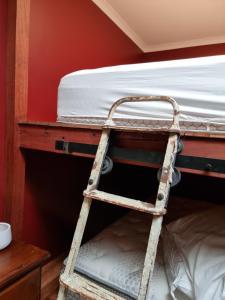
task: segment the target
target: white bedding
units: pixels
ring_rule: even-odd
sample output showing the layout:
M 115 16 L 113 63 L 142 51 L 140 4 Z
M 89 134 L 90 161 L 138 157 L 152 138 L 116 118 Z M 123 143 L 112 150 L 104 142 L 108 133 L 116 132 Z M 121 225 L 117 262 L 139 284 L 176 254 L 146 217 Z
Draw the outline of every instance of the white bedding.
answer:
M 167 232 L 164 232 L 163 237 L 165 263 L 171 291 L 174 300 L 180 300 L 177 296 L 177 292 L 181 292 L 186 295 L 187 299 L 192 300 L 225 300 L 225 205 L 221 206 L 216 206 L 211 209 L 193 214 L 179 219 L 167 225 Z
M 58 91 L 58 116 L 57 120 L 61 122 L 80 123 L 92 125 L 103 123 L 113 102 L 122 97 L 130 96 L 153 95 L 165 95 L 174 97 L 180 106 L 181 112 L 181 129 L 185 130 L 212 131 L 225 131 L 225 55 L 172 61 L 117 66 L 88 70 L 78 71 L 67 75 L 61 79 Z M 130 118 L 135 120 L 134 124 L 140 124 L 142 119 L 151 119 L 150 125 L 154 127 L 163 125 L 168 126 L 168 121 L 171 116 L 170 106 L 164 103 L 160 103 L 157 102 L 150 104 L 143 103 L 122 105 L 115 118 L 122 119 L 126 119 Z
M 142 270 L 151 221 L 151 216 L 137 212 L 131 212 L 105 229 L 93 239 L 82 246 L 80 250 L 76 266 L 76 270 L 85 275 L 105 285 L 110 288 L 114 289 L 131 298 L 137 298 Z M 169 295 L 169 289 L 164 267 L 163 256 L 161 252 L 161 247 L 159 247 L 153 275 L 151 288 L 148 294 L 147 300 L 167 300 L 171 299 Z
M 89 278 L 96 281 L 104 287 L 122 296 L 126 299 L 137 298 L 141 274 L 145 252 L 151 221 L 151 216 L 143 213 L 132 211 L 108 227 L 81 247 L 76 265 L 76 271 Z M 212 204 L 205 202 L 200 202 L 188 199 L 176 198 L 172 197 L 170 200 L 170 207 L 169 211 L 177 218 L 179 213 L 174 209 L 182 206 L 182 213 L 179 208 L 180 216 L 189 215 L 191 216 L 183 217 L 167 225 L 167 232 L 163 225 L 163 236 L 164 252 L 161 241 L 159 243 L 151 287 L 151 289 L 148 294 L 147 300 L 171 300 L 170 292 L 174 299 L 183 300 L 193 300 L 196 298 L 186 296 L 192 294 L 192 287 L 190 293 L 183 293 L 184 289 L 176 289 L 172 288 L 172 282 L 177 286 L 183 286 L 187 288 L 189 282 L 186 277 L 178 276 L 184 274 L 183 262 L 176 250 L 177 246 L 171 240 L 171 234 L 177 229 L 184 234 L 189 231 L 201 232 L 201 227 L 203 226 L 202 230 L 205 230 L 204 224 L 207 224 L 208 218 L 197 218 L 203 214 L 208 217 L 207 212 L 216 210 L 218 207 Z M 188 224 L 186 220 L 193 220 L 201 222 L 193 228 L 185 225 Z M 80 297 L 69 292 L 67 296 L 67 300 L 80 300 Z M 203 274 L 196 271 L 196 277 L 201 278 Z M 209 263 L 211 258 L 213 263 L 213 257 L 218 254 L 216 253 L 211 253 Z M 195 241 L 199 237 L 193 235 L 191 240 Z M 170 280 L 168 285 L 167 277 Z M 200 297 L 196 300 L 202 300 Z M 193 211 L 196 214 L 192 215 Z M 225 211 L 223 210 L 220 215 Z

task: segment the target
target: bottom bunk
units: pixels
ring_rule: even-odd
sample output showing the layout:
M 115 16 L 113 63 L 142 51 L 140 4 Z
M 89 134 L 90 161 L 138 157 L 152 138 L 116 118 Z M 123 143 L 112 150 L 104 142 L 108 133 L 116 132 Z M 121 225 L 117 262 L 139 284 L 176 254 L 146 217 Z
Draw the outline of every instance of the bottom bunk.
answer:
M 170 202 L 171 210 L 176 213 L 165 218 L 165 222 L 160 241 L 153 275 L 146 300 L 168 300 L 172 299 L 185 300 L 224 300 L 225 290 L 224 286 L 225 280 L 225 220 L 224 216 L 225 206 L 212 204 L 207 202 L 172 198 Z M 127 214 L 109 226 L 83 245 L 80 250 L 76 266 L 76 273 L 96 283 L 109 291 L 117 292 L 119 299 L 137 299 L 151 221 L 151 216 L 133 211 Z M 84 299 L 78 295 L 68 291 L 67 300 Z
M 48 250 L 52 256 L 51 262 L 44 269 L 42 300 L 56 299 L 58 279 L 64 255 L 69 250 L 75 225 L 78 219 L 79 213 L 83 198 L 81 193 L 86 187 L 93 160 L 86 158 L 28 150 L 23 152 L 26 162 L 26 190 L 24 202 L 24 217 L 23 240 Z M 224 179 L 190 174 L 182 172 L 182 179 L 179 184 L 171 190 L 167 213 L 164 219 L 164 226 L 174 221 L 196 212 L 197 213 L 214 205 L 223 205 L 225 197 Z M 155 192 L 158 185 L 157 176 L 157 170 L 149 168 L 115 163 L 111 173 L 101 178 L 100 188 L 108 192 L 139 199 L 155 199 Z M 124 209 L 96 201 L 92 205 L 83 243 L 91 240 L 103 230 L 118 220 L 126 213 Z M 219 273 L 215 267 L 215 275 L 225 277 L 224 273 Z M 196 225 L 197 230 L 201 233 L 201 225 Z M 225 242 L 221 253 L 225 254 Z M 225 266 L 225 260 L 217 265 Z M 215 297 L 210 299 L 203 298 L 199 300 L 220 299 Z

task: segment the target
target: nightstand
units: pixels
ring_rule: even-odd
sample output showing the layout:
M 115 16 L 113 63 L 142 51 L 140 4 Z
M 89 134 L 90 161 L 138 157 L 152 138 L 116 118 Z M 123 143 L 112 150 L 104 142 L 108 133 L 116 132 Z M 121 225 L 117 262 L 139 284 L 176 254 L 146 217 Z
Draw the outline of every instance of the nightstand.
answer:
M 10 246 L 0 252 L 0 300 L 39 300 L 41 291 L 40 289 L 41 285 L 41 268 L 44 263 L 49 257 L 49 253 L 46 251 L 32 245 L 21 242 L 13 242 Z

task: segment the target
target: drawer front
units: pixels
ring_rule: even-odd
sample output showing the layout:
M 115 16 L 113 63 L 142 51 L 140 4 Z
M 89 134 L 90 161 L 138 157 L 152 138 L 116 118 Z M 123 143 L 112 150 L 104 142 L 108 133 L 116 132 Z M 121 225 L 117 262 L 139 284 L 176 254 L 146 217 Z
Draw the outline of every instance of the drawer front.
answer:
M 40 298 L 40 285 L 41 275 L 40 268 L 37 268 L 12 284 L 4 289 L 0 292 L 0 300 L 10 300 L 14 299 L 33 300 L 39 300 Z

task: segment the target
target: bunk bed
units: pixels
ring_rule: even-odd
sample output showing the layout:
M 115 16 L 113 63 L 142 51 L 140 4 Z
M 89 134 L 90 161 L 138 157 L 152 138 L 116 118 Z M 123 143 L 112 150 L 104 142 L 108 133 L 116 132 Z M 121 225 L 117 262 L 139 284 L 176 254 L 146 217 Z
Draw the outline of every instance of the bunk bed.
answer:
M 170 96 L 176 99 L 181 109 L 180 123 L 182 146 L 176 165 L 181 171 L 224 178 L 225 172 L 224 142 L 225 132 L 225 75 L 225 56 L 213 57 L 112 67 L 90 70 L 79 71 L 66 76 L 60 81 L 58 99 L 58 128 L 62 130 L 74 128 L 68 139 L 55 137 L 55 151 L 76 155 L 91 157 L 95 154 L 101 127 L 105 122 L 108 110 L 115 101 L 125 96 L 144 96 L 148 95 L 159 96 Z M 138 294 L 138 289 L 144 254 L 137 247 L 136 241 L 145 249 L 148 232 L 147 227 L 148 219 L 130 213 L 107 228 L 93 239 L 82 246 L 77 263 L 76 271 L 107 287 L 118 291 L 118 297 L 125 299 L 136 298 Z M 109 155 L 116 161 L 158 168 L 162 161 L 165 144 L 164 136 L 153 134 L 162 128 L 169 131 L 171 122 L 169 107 L 163 103 L 149 104 L 124 104 L 113 120 L 113 124 L 117 129 L 109 150 Z M 203 286 L 196 288 L 191 275 L 201 278 L 201 276 L 192 270 L 188 273 L 189 277 L 180 266 L 181 262 L 180 250 L 174 250 L 177 245 L 170 251 L 166 248 L 172 244 L 170 236 L 165 229 L 163 236 L 165 254 L 163 259 L 161 241 L 159 248 L 153 280 L 152 289 L 149 293 L 147 299 L 165 300 L 170 299 L 170 295 L 175 299 L 220 299 L 224 292 L 221 281 L 215 286 L 213 291 L 202 292 Z M 205 225 L 197 222 L 200 218 L 212 220 L 211 224 L 215 223 L 216 217 L 209 214 L 213 211 L 219 216 L 224 209 L 211 206 L 211 210 L 181 218 L 167 226 L 172 236 L 182 224 L 193 222 L 192 226 Z M 146 134 L 121 132 L 125 126 L 140 128 L 148 127 L 150 132 Z M 224 273 L 224 252 L 220 261 L 221 266 L 220 273 L 223 279 Z M 167 272 L 164 267 L 164 258 L 170 265 L 178 260 Z M 169 278 L 173 272 L 178 272 L 174 278 L 167 281 L 166 272 Z M 198 235 L 198 231 L 191 230 L 188 237 Z M 51 125 L 46 124 L 46 131 L 53 131 Z M 27 124 L 21 124 L 21 128 L 25 131 Z M 72 137 L 74 130 L 78 133 L 77 137 Z M 216 229 L 210 233 L 215 235 L 218 228 L 215 224 Z M 210 229 L 206 228 L 205 235 L 209 234 Z M 36 124 L 31 124 L 37 133 Z M 214 260 L 216 255 L 211 252 L 211 256 Z M 24 144 L 28 143 L 24 134 Z M 134 232 L 141 227 L 142 232 Z M 221 226 L 225 225 L 220 217 Z M 115 266 L 119 259 L 119 268 Z M 190 262 L 187 268 L 193 268 Z M 74 297 L 69 294 L 69 299 Z M 138 151 L 144 147 L 144 151 Z M 141 226 L 136 225 L 141 222 Z M 203 244 L 203 248 L 208 246 Z
M 181 109 L 180 124 L 182 141 L 184 145 L 182 153 L 178 156 L 177 165 L 181 171 L 210 176 L 224 177 L 225 164 L 224 159 L 225 118 L 224 113 L 224 76 L 225 56 L 220 56 L 164 62 L 111 67 L 92 70 L 79 71 L 65 76 L 60 82 L 58 96 L 58 123 L 21 122 L 19 126 L 20 138 L 20 146 L 24 148 L 89 157 L 93 157 L 100 138 L 101 128 L 111 104 L 125 95 L 164 95 L 168 94 L 177 101 Z M 160 151 L 165 145 L 162 139 L 153 139 L 151 134 L 122 133 L 118 131 L 115 135 L 111 154 L 113 159 L 118 162 L 128 162 L 132 164 L 157 167 L 162 158 Z M 116 116 L 116 124 L 120 126 L 125 124 L 129 119 L 129 126 L 147 126 L 154 129 L 161 127 L 168 128 L 171 121 L 169 107 L 165 104 L 154 103 L 150 104 L 131 104 L 123 105 Z M 147 151 L 138 156 L 138 148 L 143 148 Z
M 225 55 L 219 56 L 163 62 L 138 64 L 79 71 L 70 74 L 61 79 L 58 94 L 58 114 L 57 123 L 20 122 L 19 126 L 20 138 L 20 147 L 88 157 L 93 157 L 100 137 L 101 129 L 110 107 L 113 102 L 124 96 L 159 95 L 168 95 L 177 101 L 181 109 L 180 124 L 180 132 L 184 146 L 183 150 L 178 159 L 177 166 L 183 171 L 198 174 L 219 177 L 224 177 L 225 164 L 224 159 L 225 118 L 224 101 L 225 87 L 224 83 Z M 122 133 L 118 131 L 115 135 L 112 150 L 112 158 L 117 161 L 125 161 L 134 164 L 149 166 L 158 166 L 161 160 L 160 151 L 164 145 L 162 139 L 154 140 L 151 134 Z M 148 104 L 132 104 L 122 105 L 115 117 L 115 124 L 119 128 L 129 122 L 128 126 L 140 127 L 147 126 L 154 130 L 158 128 L 168 128 L 170 123 L 170 108 L 165 104 L 154 103 Z M 136 150 L 125 151 L 126 147 L 135 149 L 144 148 L 147 152 L 139 156 Z
M 20 147 L 24 148 L 89 157 L 93 157 L 99 141 L 102 125 L 106 118 L 109 109 L 113 102 L 124 96 L 159 95 L 168 95 L 177 101 L 181 109 L 180 122 L 180 133 L 184 147 L 178 159 L 177 165 L 182 171 L 209 176 L 224 177 L 224 149 L 225 123 L 224 96 L 225 90 L 224 81 L 225 55 L 173 61 L 120 66 L 78 71 L 65 76 L 61 79 L 58 92 L 58 112 L 57 123 L 33 122 L 19 122 Z M 151 134 L 122 133 L 118 131 L 115 135 L 112 151 L 112 157 L 117 161 L 128 161 L 132 164 L 151 166 L 158 166 L 160 161 L 160 154 L 155 155 L 159 158 L 149 156 L 149 151 L 160 152 L 165 143 L 160 139 L 153 140 Z M 140 127 L 147 126 L 153 130 L 160 128 L 167 129 L 171 123 L 169 107 L 164 103 L 141 104 L 123 104 L 115 118 L 115 124 L 119 127 L 125 125 L 127 121 L 129 126 Z M 144 147 L 148 153 L 143 153 L 139 156 L 131 151 L 127 152 L 126 147 L 135 149 Z
M 90 124 L 84 122 L 70 123 L 62 123 L 31 122 L 27 121 L 28 93 L 28 72 L 29 26 L 30 1 L 24 1 L 23 5 L 18 5 L 15 19 L 15 4 L 11 5 L 9 11 L 15 26 L 11 26 L 10 31 L 12 37 L 9 42 L 9 57 L 16 63 L 9 64 L 9 72 L 12 76 L 9 79 L 9 101 L 7 101 L 7 131 L 6 142 L 8 148 L 6 161 L 7 169 L 7 178 L 6 191 L 6 214 L 5 212 L 6 219 L 10 220 L 14 231 L 14 239 L 21 239 L 23 230 L 25 187 L 27 183 L 25 179 L 25 170 L 27 166 L 26 154 L 34 151 L 35 155 L 40 156 L 41 152 L 49 153 L 51 157 L 56 154 L 62 157 L 70 155 L 93 158 L 96 147 L 98 143 L 101 130 L 101 126 Z M 197 130 L 182 131 L 181 135 L 184 146 L 181 156 L 188 156 L 189 164 L 179 166 L 180 171 L 187 173 L 198 174 L 205 176 L 221 178 L 225 177 L 223 165 L 224 162 L 225 132 L 216 126 L 216 130 Z M 161 147 L 161 143 L 156 142 L 152 143 L 151 137 L 147 135 L 123 134 L 117 132 L 115 136 L 115 143 L 119 147 L 123 146 L 134 149 L 145 146 L 146 151 L 150 152 L 155 151 L 160 151 Z M 158 167 L 159 163 L 153 163 L 147 159 L 133 157 L 130 160 L 126 153 L 114 151 L 113 158 L 117 162 L 154 167 Z M 201 165 L 193 163 L 195 159 L 201 161 Z M 180 205 L 184 208 L 184 202 Z M 19 147 L 22 151 L 18 151 Z
M 189 206 L 192 205 L 192 212 L 166 225 L 163 230 L 162 238 L 159 243 L 155 266 L 150 289 L 149 288 L 146 300 L 166 300 L 175 299 L 182 300 L 205 299 L 211 300 L 218 299 L 223 299 L 224 291 L 223 283 L 225 271 L 225 263 L 224 240 L 225 235 L 224 228 L 225 223 L 224 218 L 225 206 L 220 206 L 202 202 L 200 206 L 196 205 L 196 202 L 189 199 Z M 144 215 L 134 212 L 130 212 L 105 229 L 81 247 L 75 269 L 78 274 L 94 282 L 100 284 L 109 291 L 116 291 L 117 295 L 123 299 L 137 299 L 148 236 L 150 219 L 148 215 Z M 67 299 L 80 299 L 78 295 L 68 291 L 67 295 Z M 180 199 L 173 199 L 173 206 L 180 204 Z

